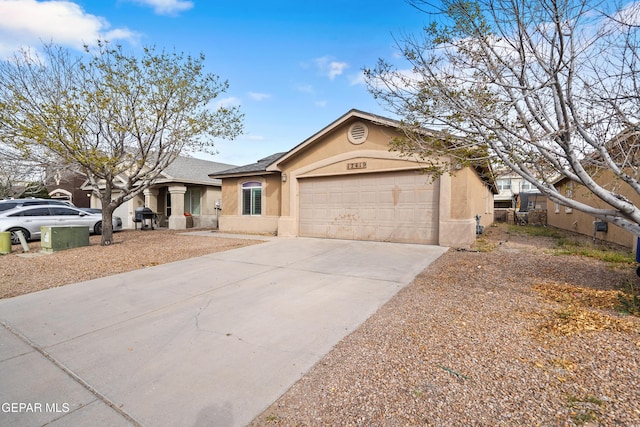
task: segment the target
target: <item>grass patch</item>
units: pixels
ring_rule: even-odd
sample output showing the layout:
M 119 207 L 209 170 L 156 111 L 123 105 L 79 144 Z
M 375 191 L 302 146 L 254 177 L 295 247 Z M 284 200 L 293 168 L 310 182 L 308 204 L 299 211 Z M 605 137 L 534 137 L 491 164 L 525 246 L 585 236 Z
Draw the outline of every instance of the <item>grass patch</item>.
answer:
M 563 237 L 563 234 L 558 230 L 554 228 L 542 226 L 520 225 L 510 225 L 508 230 L 510 234 L 514 234 L 531 236 L 542 237 L 547 237 L 559 239 Z
M 588 236 L 576 236 L 552 227 L 535 226 L 525 225 L 520 226 L 514 225 L 509 225 L 509 234 L 522 235 L 534 237 L 545 237 L 555 239 L 557 248 L 551 252 L 555 255 L 577 255 L 597 259 L 611 264 L 622 265 L 629 265 L 635 263 L 635 255 L 629 250 L 619 249 L 603 246 L 598 247 L 590 241 Z
M 571 417 L 577 425 L 583 425 L 590 422 L 598 421 L 598 414 L 606 404 L 603 401 L 595 396 L 591 395 L 588 395 L 584 397 L 579 397 L 571 395 L 567 395 L 567 406 L 571 412 Z
M 580 245 L 575 242 L 568 242 L 561 239 L 558 242 L 558 248 L 553 251 L 553 255 L 577 255 L 596 259 L 613 264 L 624 264 L 622 265 L 632 264 L 635 262 L 635 258 L 633 254 L 615 250 L 598 248 Z
M 640 290 L 636 288 L 632 281 L 627 280 L 619 287 L 621 288 L 618 294 L 618 303 L 617 309 L 623 313 L 640 317 L 640 295 L 639 297 Z
M 491 252 L 497 247 L 497 244 L 486 239 L 487 238 L 480 237 L 482 238 L 477 238 L 473 245 L 472 244 L 472 249 L 474 249 L 480 252 L 486 253 Z
M 269 415 L 265 418 L 268 423 L 278 423 L 279 419 L 279 417 L 275 415 Z

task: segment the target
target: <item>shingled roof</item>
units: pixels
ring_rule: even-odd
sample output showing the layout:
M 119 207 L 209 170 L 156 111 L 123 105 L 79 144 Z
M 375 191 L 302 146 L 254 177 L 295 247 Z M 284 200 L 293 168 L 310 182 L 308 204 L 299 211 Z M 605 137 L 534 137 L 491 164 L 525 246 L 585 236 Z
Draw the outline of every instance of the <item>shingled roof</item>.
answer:
M 209 174 L 237 167 L 233 165 L 199 159 L 189 157 L 179 156 L 163 171 L 162 176 L 159 180 L 161 182 L 172 181 L 190 183 L 205 183 L 212 184 Z
M 226 178 L 238 176 L 257 175 L 261 175 L 270 173 L 272 172 L 267 172 L 267 167 L 286 154 L 286 152 L 279 152 L 281 153 L 276 153 L 259 160 L 257 162 L 243 166 L 235 167 L 217 172 L 209 173 L 208 176 L 215 179 Z

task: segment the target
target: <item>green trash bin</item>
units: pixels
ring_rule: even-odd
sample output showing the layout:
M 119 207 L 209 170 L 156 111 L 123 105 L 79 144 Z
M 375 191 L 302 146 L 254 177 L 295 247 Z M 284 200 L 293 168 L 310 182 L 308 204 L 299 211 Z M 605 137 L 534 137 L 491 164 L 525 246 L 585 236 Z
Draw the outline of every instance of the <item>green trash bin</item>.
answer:
M 6 254 L 11 253 L 11 233 L 9 232 L 0 232 L 0 254 Z

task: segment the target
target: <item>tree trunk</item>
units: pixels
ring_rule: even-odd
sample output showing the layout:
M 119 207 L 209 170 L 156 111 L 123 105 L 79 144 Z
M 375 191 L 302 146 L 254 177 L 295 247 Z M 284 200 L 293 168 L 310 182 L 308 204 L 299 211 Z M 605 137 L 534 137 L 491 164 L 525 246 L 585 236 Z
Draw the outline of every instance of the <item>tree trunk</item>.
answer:
M 110 245 L 113 241 L 113 222 L 112 220 L 115 207 L 111 201 L 111 193 L 110 189 L 103 194 L 101 199 L 102 205 L 102 227 L 101 242 L 101 246 L 106 246 Z

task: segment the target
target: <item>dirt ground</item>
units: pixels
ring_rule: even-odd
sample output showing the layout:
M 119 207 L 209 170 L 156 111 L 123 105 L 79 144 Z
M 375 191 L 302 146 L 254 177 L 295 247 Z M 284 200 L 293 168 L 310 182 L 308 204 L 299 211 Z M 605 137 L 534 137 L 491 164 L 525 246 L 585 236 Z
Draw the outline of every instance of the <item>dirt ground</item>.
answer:
M 251 425 L 314 426 L 640 426 L 640 318 L 627 312 L 640 308 L 631 295 L 640 288 L 640 280 L 636 275 L 634 261 L 613 263 L 558 251 L 558 238 L 534 236 L 503 225 L 487 228 L 472 250 L 449 250 L 355 331 L 340 343 L 254 421 Z M 99 236 L 91 237 L 91 246 L 42 255 L 21 256 L 18 245 L 10 255 L 0 256 L 0 299 L 75 282 L 253 244 L 259 241 L 184 235 L 173 230 L 126 231 L 115 234 L 114 245 L 99 247 Z M 562 236 L 588 246 L 588 238 Z M 37 254 L 40 243 L 32 241 L 30 253 Z
M 484 252 L 449 250 L 354 332 L 343 340 L 312 369 L 250 424 L 254 426 L 562 426 L 640 426 L 640 320 L 621 311 L 621 301 L 629 301 L 629 286 L 640 287 L 633 263 L 613 264 L 582 256 L 557 254 L 557 239 L 519 234 L 502 225 L 488 228 L 476 246 Z M 574 236 L 566 236 L 570 239 L 585 240 Z
M 13 245 L 11 254 L 0 256 L 0 298 L 11 297 L 44 289 L 166 263 L 259 243 L 253 240 L 218 238 L 212 230 L 211 236 L 201 236 L 187 235 L 174 230 L 161 229 L 149 231 L 127 230 L 114 233 L 113 244 L 105 247 L 100 246 L 100 236 L 90 236 L 90 246 L 61 251 L 44 255 L 40 251 L 40 241 L 29 241 L 29 253 L 23 254 L 21 245 Z

